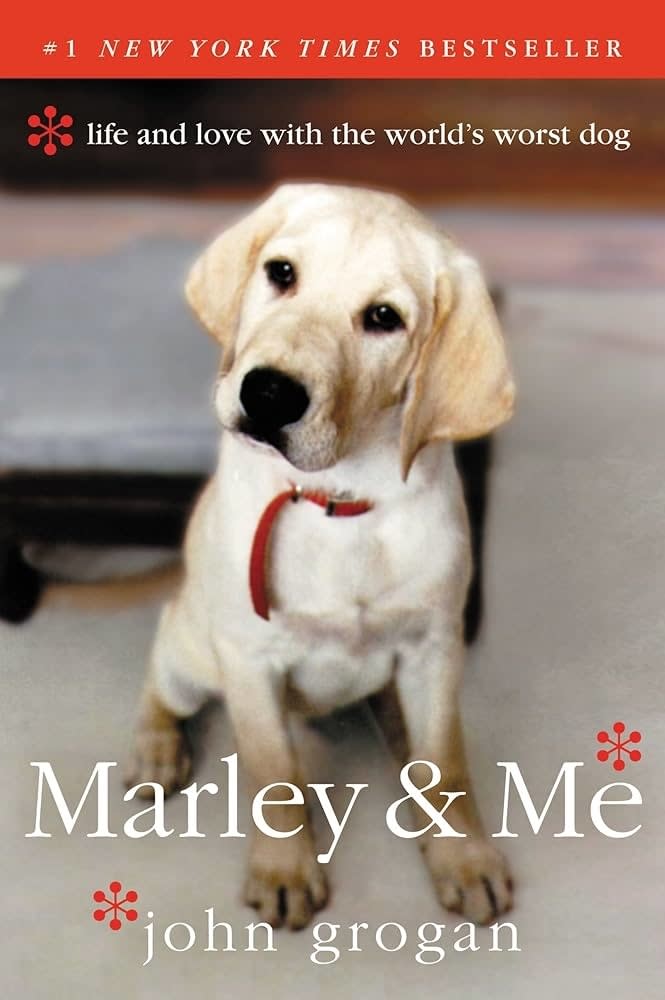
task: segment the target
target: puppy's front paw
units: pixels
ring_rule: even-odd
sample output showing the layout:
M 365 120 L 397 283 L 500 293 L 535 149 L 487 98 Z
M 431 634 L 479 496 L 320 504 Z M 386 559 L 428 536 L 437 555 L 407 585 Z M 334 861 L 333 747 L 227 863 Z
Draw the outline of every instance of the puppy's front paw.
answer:
M 126 770 L 125 779 L 127 786 L 148 782 L 159 783 L 167 796 L 185 785 L 191 775 L 192 759 L 188 743 L 181 724 L 175 721 L 173 725 L 156 727 L 144 726 L 140 727 L 137 733 L 133 756 Z M 151 787 L 143 787 L 136 792 L 138 798 L 153 798 L 153 793 Z
M 326 904 L 328 896 L 327 880 L 316 859 L 312 845 L 306 840 L 299 844 L 300 834 L 291 840 L 278 842 L 257 840 L 252 855 L 249 872 L 245 888 L 245 901 L 257 910 L 260 919 L 275 927 L 286 926 L 293 930 L 302 929 L 309 923 L 315 913 Z
M 488 924 L 512 907 L 513 885 L 508 866 L 503 856 L 491 842 L 481 837 L 469 838 L 465 840 L 430 841 L 424 848 L 424 855 L 432 876 L 438 897 L 443 906 L 478 924 Z

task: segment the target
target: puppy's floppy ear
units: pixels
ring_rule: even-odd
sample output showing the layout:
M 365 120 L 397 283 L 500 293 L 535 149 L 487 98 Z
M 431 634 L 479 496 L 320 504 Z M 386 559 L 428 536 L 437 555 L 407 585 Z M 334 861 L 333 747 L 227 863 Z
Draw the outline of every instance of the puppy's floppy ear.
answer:
M 421 346 L 409 379 L 401 432 L 401 454 L 402 476 L 405 481 L 417 453 L 429 442 L 442 439 L 459 440 L 481 437 L 508 420 L 512 413 L 515 393 L 498 319 L 479 267 L 473 259 L 457 252 L 438 276 L 435 315 L 431 330 Z
M 265 243 L 283 222 L 288 208 L 302 190 L 302 185 L 283 185 L 251 213 L 225 231 L 204 251 L 191 268 L 185 284 L 185 295 L 191 307 L 208 332 L 222 344 L 224 355 L 224 368 L 228 370 L 232 361 L 233 345 L 245 286 L 251 274 L 258 254 Z

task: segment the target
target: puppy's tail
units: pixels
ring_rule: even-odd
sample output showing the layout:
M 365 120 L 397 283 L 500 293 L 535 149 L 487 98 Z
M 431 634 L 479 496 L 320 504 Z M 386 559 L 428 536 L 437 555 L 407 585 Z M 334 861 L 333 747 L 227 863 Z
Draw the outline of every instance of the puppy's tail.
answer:
M 120 610 L 139 604 L 145 604 L 167 599 L 176 591 L 183 577 L 182 561 L 178 561 L 143 572 L 123 577 L 115 577 L 104 581 L 86 582 L 68 582 L 54 581 L 46 583 L 40 602 L 41 607 L 52 607 L 82 610 Z

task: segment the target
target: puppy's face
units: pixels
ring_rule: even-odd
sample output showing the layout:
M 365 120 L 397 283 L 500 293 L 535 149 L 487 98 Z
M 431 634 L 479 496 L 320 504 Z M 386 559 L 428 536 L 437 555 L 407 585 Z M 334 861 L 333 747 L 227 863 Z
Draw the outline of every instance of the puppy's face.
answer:
M 282 187 L 250 217 L 220 237 L 194 267 L 187 288 L 190 301 L 207 326 L 224 345 L 222 369 L 216 392 L 216 408 L 223 427 L 282 453 L 297 469 L 316 470 L 333 466 L 369 428 L 384 408 L 403 404 L 402 463 L 404 475 L 421 446 L 435 437 L 473 436 L 477 431 L 456 434 L 447 414 L 452 406 L 464 411 L 464 399 L 455 401 L 463 358 L 455 355 L 454 313 L 470 295 L 477 299 L 464 325 L 467 337 L 473 325 L 486 326 L 489 307 L 491 331 L 468 337 L 480 373 L 483 366 L 483 338 L 490 355 L 496 354 L 497 337 L 502 351 L 498 369 L 491 376 L 491 394 L 503 393 L 502 413 L 511 406 L 512 390 L 493 311 L 475 266 L 400 199 L 375 192 L 320 185 Z M 448 362 L 440 362 L 448 319 Z M 492 426 L 506 417 L 489 414 L 479 420 Z M 471 286 L 463 295 L 464 273 Z
M 341 211 L 334 198 L 311 218 L 304 212 L 293 212 L 257 252 L 241 307 L 233 363 L 220 380 L 216 400 L 222 425 L 274 446 L 295 466 L 308 471 L 332 466 L 353 444 L 354 436 L 376 418 L 379 411 L 401 399 L 415 340 L 431 324 L 434 305 L 433 247 L 425 248 L 409 229 L 401 232 L 370 211 Z

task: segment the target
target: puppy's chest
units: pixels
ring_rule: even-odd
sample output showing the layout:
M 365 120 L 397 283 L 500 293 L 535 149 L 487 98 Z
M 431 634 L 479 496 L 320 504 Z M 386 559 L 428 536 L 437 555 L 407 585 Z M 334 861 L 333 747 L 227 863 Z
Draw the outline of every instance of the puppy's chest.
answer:
M 352 646 L 371 643 L 393 633 L 421 628 L 426 624 L 430 597 L 446 574 L 446 566 L 453 558 L 453 545 L 442 525 L 427 518 L 421 510 L 392 510 L 380 507 L 367 513 L 347 518 L 328 517 L 318 508 L 300 505 L 288 511 L 275 530 L 266 566 L 268 593 L 284 628 L 290 626 L 297 632 L 335 632 Z
M 422 522 L 407 530 L 411 518 L 380 510 L 338 523 L 312 510 L 301 520 L 294 515 L 276 536 L 269 563 L 272 625 L 271 655 L 289 671 L 290 685 L 310 711 L 324 711 L 365 696 L 383 687 L 388 681 L 398 655 L 418 646 L 430 631 L 434 609 L 442 605 L 446 557 L 444 538 L 438 537 L 438 551 L 433 559 L 426 545 L 428 530 Z

